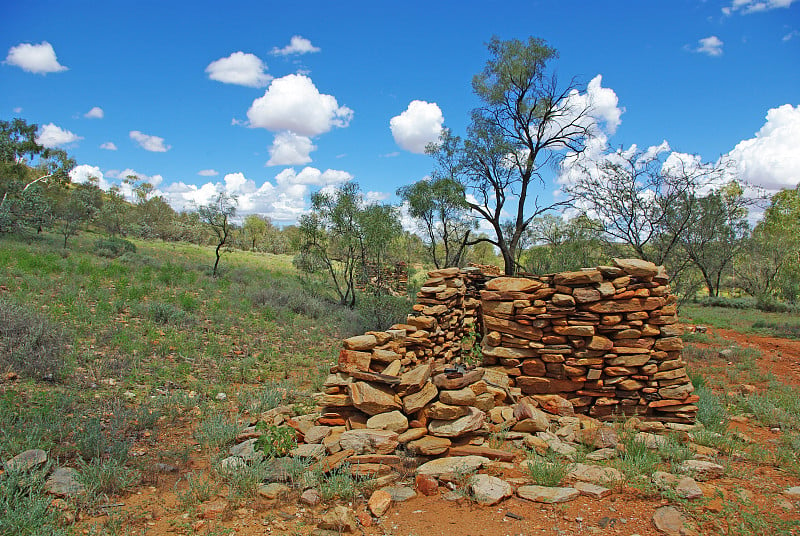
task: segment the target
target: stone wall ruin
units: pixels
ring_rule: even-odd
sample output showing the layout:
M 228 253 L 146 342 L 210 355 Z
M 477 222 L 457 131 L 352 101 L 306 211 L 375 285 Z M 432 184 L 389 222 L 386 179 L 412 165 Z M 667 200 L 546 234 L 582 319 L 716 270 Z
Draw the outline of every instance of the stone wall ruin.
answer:
M 452 439 L 488 434 L 491 424 L 522 432 L 546 430 L 546 423 L 539 423 L 525 414 L 525 407 L 538 405 L 558 414 L 582 413 L 603 420 L 619 415 L 636 415 L 642 420 L 689 424 L 695 422 L 697 398 L 680 355 L 683 345 L 676 314 L 676 298 L 669 293 L 668 278 L 662 267 L 636 259 L 614 259 L 613 265 L 535 277 L 498 277 L 487 275 L 478 268 L 433 270 L 418 294 L 417 303 L 405 322 L 383 332 L 371 332 L 344 340 L 339 359 L 316 402 L 324 409 L 317 424 L 348 427 L 352 431 L 362 428 L 400 432 L 412 453 L 424 440 L 426 454 L 435 454 L 437 441 L 446 451 Z

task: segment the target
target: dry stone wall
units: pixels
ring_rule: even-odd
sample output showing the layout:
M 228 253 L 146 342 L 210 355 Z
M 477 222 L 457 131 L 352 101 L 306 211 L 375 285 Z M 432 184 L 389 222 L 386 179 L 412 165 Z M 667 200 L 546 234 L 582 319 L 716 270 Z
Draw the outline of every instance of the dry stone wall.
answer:
M 316 425 L 348 427 L 341 440 L 353 451 L 392 451 L 400 440 L 413 453 L 432 456 L 449 450 L 454 439 L 489 434 L 492 422 L 523 433 L 545 430 L 548 425 L 536 405 L 556 414 L 584 413 L 603 420 L 617 414 L 638 415 L 641 419 L 690 424 L 696 419 L 696 399 L 681 356 L 682 343 L 676 315 L 676 300 L 669 292 L 668 279 L 662 268 L 639 260 L 615 259 L 613 265 L 537 277 L 517 278 L 487 276 L 478 268 L 434 270 L 419 292 L 413 315 L 385 332 L 371 332 L 344 340 L 338 361 L 317 401 L 324 409 Z

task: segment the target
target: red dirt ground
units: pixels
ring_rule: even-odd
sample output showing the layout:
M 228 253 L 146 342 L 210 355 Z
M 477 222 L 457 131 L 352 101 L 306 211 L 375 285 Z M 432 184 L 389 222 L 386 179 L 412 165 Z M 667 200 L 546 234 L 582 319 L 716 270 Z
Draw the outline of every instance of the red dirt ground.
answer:
M 406 502 L 393 504 L 383 519 L 361 528 L 362 534 L 407 536 L 450 535 L 477 536 L 618 534 L 627 536 L 659 534 L 651 521 L 654 509 L 669 503 L 657 495 L 644 496 L 639 490 L 626 486 L 601 500 L 582 497 L 562 505 L 541 505 L 514 497 L 494 507 L 483 507 L 469 501 L 449 502 L 443 498 L 445 490 L 431 497 L 419 496 Z M 310 534 L 329 505 L 311 508 L 299 506 L 295 497 L 283 504 L 271 504 L 261 498 L 234 503 L 230 500 L 226 509 L 216 519 L 201 519 L 198 514 L 199 506 L 181 511 L 176 491 L 185 490 L 186 483 L 176 475 L 149 475 L 136 493 L 116 501 L 122 505 L 105 510 L 117 512 L 134 534 L 224 534 L 227 529 L 238 535 L 285 534 Z M 773 466 L 728 459 L 730 466 L 724 478 L 702 484 L 707 500 L 695 501 L 692 506 L 701 519 L 697 534 L 717 534 L 734 532 L 724 526 L 732 521 L 724 506 L 740 510 L 739 502 L 729 500 L 735 494 L 749 501 L 763 514 L 773 514 L 785 520 L 800 522 L 800 501 L 786 498 L 782 493 L 788 487 L 800 485 L 800 479 Z M 800 388 L 800 342 L 738 333 L 728 330 L 712 330 L 730 343 L 757 348 L 762 354 L 757 363 L 762 370 L 772 372 L 782 381 Z M 194 444 L 190 422 L 161 432 L 161 436 L 140 446 L 145 460 L 152 452 Z M 767 451 L 774 449 L 781 434 L 743 418 L 731 423 L 731 427 L 753 439 Z M 190 460 L 178 470 L 180 475 L 205 469 L 208 463 L 197 447 L 191 451 Z M 79 521 L 84 534 L 93 534 L 109 517 L 102 516 Z M 724 361 L 715 358 L 706 363 L 689 363 L 690 368 L 701 371 L 709 365 L 724 365 Z M 370 522 L 362 501 L 353 507 L 363 520 Z M 225 490 L 221 490 L 216 499 L 226 500 Z

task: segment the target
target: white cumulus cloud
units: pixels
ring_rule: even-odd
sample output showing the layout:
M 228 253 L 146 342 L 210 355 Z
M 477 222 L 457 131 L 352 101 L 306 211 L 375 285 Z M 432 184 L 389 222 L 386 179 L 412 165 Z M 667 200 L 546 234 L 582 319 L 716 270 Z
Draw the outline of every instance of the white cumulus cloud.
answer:
M 296 184 L 319 186 L 324 187 L 343 183 L 354 178 L 351 174 L 345 171 L 328 169 L 324 172 L 312 167 L 305 167 L 298 173 L 292 168 L 285 169 L 276 176 L 276 180 L 279 185 L 285 185 Z
M 205 70 L 210 79 L 225 83 L 253 87 L 265 87 L 273 77 L 266 73 L 267 65 L 259 58 L 253 54 L 237 51 L 227 57 L 221 58 L 210 63 Z
M 129 133 L 131 139 L 135 141 L 139 146 L 148 151 L 155 152 L 166 152 L 172 147 L 164 144 L 164 138 L 152 135 L 148 135 L 135 130 Z
M 722 8 L 722 12 L 726 15 L 730 15 L 735 12 L 739 12 L 742 14 L 748 14 L 766 11 L 774 9 L 790 7 L 796 0 L 733 0 L 732 5 Z
M 695 52 L 706 54 L 713 57 L 720 56 L 724 53 L 722 49 L 724 44 L 717 36 L 713 35 L 699 40 L 697 48 L 694 49 Z
M 282 48 L 274 47 L 271 53 L 274 55 L 295 55 L 319 52 L 321 49 L 312 45 L 311 41 L 298 35 L 294 35 L 290 40 L 290 44 Z
M 419 100 L 413 100 L 404 112 L 390 119 L 390 128 L 395 142 L 402 148 L 413 153 L 424 154 L 426 145 L 437 141 L 441 133 L 444 121 L 443 113 L 437 104 Z
M 105 142 L 100 145 L 101 150 L 102 149 L 107 150 L 114 151 L 118 150 L 117 146 L 112 142 Z
M 75 167 L 69 172 L 69 176 L 72 183 L 87 183 L 92 176 L 98 180 L 97 185 L 104 190 L 108 190 L 111 185 L 105 178 L 103 173 L 99 167 L 86 164 L 82 164 Z
M 347 127 L 353 115 L 353 111 L 345 106 L 339 106 L 335 97 L 320 93 L 310 78 L 304 75 L 293 74 L 273 80 L 263 96 L 253 101 L 247 113 L 250 126 L 254 128 L 264 128 L 273 132 L 290 131 L 301 136 L 315 136 L 329 131 L 334 127 Z
M 6 58 L 5 63 L 19 67 L 25 71 L 37 74 L 45 74 L 53 72 L 59 72 L 69 69 L 58 62 L 56 54 L 51 44 L 47 40 L 39 44 L 22 43 L 16 46 L 11 47 Z
M 727 156 L 736 163 L 741 178 L 747 182 L 770 191 L 795 187 L 800 181 L 800 110 L 800 106 L 784 105 L 768 110 L 765 123 L 754 137 L 739 142 Z
M 84 115 L 85 118 L 102 119 L 104 116 L 104 112 L 102 108 L 95 106 L 88 111 Z
M 212 200 L 221 192 L 237 196 L 237 218 L 252 214 L 264 215 L 277 222 L 292 223 L 308 210 L 308 197 L 312 188 L 324 188 L 333 186 L 352 179 L 352 175 L 344 171 L 329 169 L 323 172 L 315 168 L 307 167 L 298 172 L 291 168 L 285 169 L 278 173 L 273 181 L 264 181 L 260 186 L 240 172 L 226 174 L 220 182 L 208 182 L 200 186 L 181 182 L 173 183 L 164 188 L 161 194 L 176 210 L 191 210 Z
M 210 176 L 215 176 L 219 175 L 219 172 L 213 169 L 203 169 L 198 172 L 198 175 L 203 176 L 209 177 Z
M 305 136 L 299 136 L 291 132 L 282 132 L 276 135 L 272 145 L 269 150 L 270 158 L 266 165 L 268 166 L 281 165 L 285 166 L 298 165 L 303 165 L 312 161 L 310 153 L 318 148 L 313 144 L 311 139 Z
M 83 138 L 67 130 L 61 128 L 52 123 L 49 123 L 40 127 L 36 140 L 36 142 L 45 147 L 52 148 L 82 140 Z

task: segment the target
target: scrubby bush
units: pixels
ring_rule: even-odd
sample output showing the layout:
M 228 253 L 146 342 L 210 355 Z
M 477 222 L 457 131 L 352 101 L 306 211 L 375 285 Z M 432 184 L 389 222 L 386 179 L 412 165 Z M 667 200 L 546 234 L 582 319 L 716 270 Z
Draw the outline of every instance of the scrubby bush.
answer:
M 102 238 L 95 241 L 94 246 L 94 252 L 98 255 L 111 258 L 115 258 L 127 253 L 136 253 L 136 247 L 131 241 L 116 237 L 112 237 L 110 238 Z
M 60 378 L 65 368 L 64 355 L 69 343 L 69 338 L 61 326 L 52 322 L 42 315 L 32 311 L 27 308 L 0 300 L 0 367 L 4 371 L 12 371 L 27 378 L 56 380 Z

